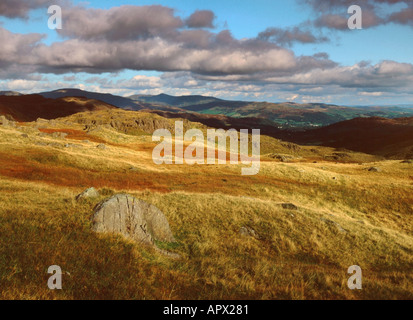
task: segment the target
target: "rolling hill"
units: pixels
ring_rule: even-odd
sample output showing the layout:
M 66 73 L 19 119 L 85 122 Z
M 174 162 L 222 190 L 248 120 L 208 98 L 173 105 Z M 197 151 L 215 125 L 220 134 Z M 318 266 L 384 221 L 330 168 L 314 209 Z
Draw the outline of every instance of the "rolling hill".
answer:
M 14 120 L 23 122 L 36 120 L 37 118 L 52 119 L 69 115 L 84 111 L 93 111 L 115 109 L 115 106 L 96 100 L 79 97 L 69 97 L 54 99 L 45 98 L 40 95 L 7 96 L 5 95 L 0 97 L 0 115 L 6 115 L 11 116 Z
M 217 103 L 225 101 L 217 98 L 197 95 L 187 96 L 173 96 L 165 94 L 160 94 L 155 96 L 145 95 L 133 95 L 129 97 L 131 99 L 135 101 L 145 102 L 149 103 L 162 104 L 183 108 L 184 107 L 189 107 L 197 105 L 203 105 L 209 103 Z
M 140 103 L 127 98 L 110 94 L 98 93 L 94 92 L 90 92 L 78 89 L 61 89 L 49 92 L 38 93 L 42 96 L 46 98 L 50 98 L 54 99 L 68 97 L 86 97 L 84 98 L 99 100 L 104 102 L 115 106 L 121 108 L 135 110 L 139 110 L 143 108 L 143 107 Z
M 347 149 L 371 154 L 384 156 L 388 158 L 413 158 L 413 117 L 393 119 L 389 119 L 377 117 L 369 118 L 358 118 L 334 124 L 326 127 L 294 133 L 292 140 L 297 143 L 312 145 L 320 145 Z

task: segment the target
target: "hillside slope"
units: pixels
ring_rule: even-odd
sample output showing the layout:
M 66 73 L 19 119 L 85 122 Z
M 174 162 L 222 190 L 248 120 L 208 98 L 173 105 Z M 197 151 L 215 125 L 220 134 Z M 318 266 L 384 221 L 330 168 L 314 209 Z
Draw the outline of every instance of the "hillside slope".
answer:
M 413 158 L 413 117 L 393 119 L 388 119 L 376 117 L 370 118 L 359 118 L 338 123 L 322 128 L 295 133 L 292 140 L 297 143 L 301 143 L 311 145 L 321 145 L 338 148 L 343 148 L 366 153 L 384 156 L 388 158 Z
M 285 162 L 263 156 L 259 175 L 241 176 L 241 165 L 154 165 L 152 152 L 157 143 L 147 134 L 139 134 L 128 127 L 141 118 L 150 133 L 152 123 L 161 126 L 170 125 L 172 121 L 153 114 L 116 109 L 80 113 L 50 121 L 43 121 L 40 129 L 37 122 L 0 127 L 0 299 L 236 299 L 413 299 L 413 279 L 411 271 L 411 259 L 413 250 L 412 225 L 412 164 L 395 161 L 380 161 L 362 165 L 321 160 L 323 153 L 334 151 L 324 147 L 299 147 L 272 139 L 270 147 L 275 152 L 279 149 L 301 159 Z M 91 217 L 97 203 L 117 193 L 128 193 L 158 207 L 166 216 L 177 243 L 158 243 L 162 248 L 180 255 L 182 259 L 176 260 L 120 236 L 94 233 L 91 227 Z M 47 267 L 58 264 L 63 270 L 63 290 L 49 290 L 47 286 Z M 363 290 L 350 290 L 347 286 L 348 266 L 358 264 L 363 270 Z M 76 195 L 90 187 L 95 187 L 100 193 L 99 198 L 75 200 Z M 241 230 L 254 230 L 255 236 L 244 235 Z M 365 170 L 372 166 L 380 167 L 380 172 Z M 319 159 L 315 159 L 311 149 L 319 152 Z
M 94 111 L 116 109 L 116 107 L 100 101 L 78 97 L 69 97 L 57 99 L 48 99 L 38 95 L 23 95 L 21 96 L 0 96 L 0 115 L 6 115 L 11 116 L 14 120 L 24 122 L 37 120 L 37 118 L 52 119 L 58 118 L 85 111 Z

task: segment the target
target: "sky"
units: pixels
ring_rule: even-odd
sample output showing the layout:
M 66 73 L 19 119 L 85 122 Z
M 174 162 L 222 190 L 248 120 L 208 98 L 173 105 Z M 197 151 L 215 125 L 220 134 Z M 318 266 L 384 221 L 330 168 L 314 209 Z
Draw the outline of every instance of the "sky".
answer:
M 310 103 L 330 103 L 344 105 L 390 105 L 413 104 L 413 0 L 208 0 L 164 0 L 160 1 L 144 0 L 126 1 L 92 0 L 88 1 L 68 0 L 0 0 L 0 91 L 10 90 L 25 93 L 41 92 L 70 87 L 125 96 L 136 94 L 206 95 L 233 100 Z M 48 7 L 57 4 L 62 12 L 62 29 L 50 29 Z M 347 11 L 351 5 L 360 5 L 362 29 L 350 29 L 347 23 L 352 14 Z

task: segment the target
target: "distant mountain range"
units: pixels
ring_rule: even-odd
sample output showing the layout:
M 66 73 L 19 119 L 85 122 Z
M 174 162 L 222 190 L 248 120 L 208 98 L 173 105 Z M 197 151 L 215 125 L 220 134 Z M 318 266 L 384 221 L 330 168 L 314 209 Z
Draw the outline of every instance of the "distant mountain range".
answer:
M 301 104 L 291 102 L 279 103 L 237 101 L 224 100 L 212 97 L 200 96 L 182 96 L 176 97 L 165 94 L 155 95 L 134 95 L 127 97 L 123 97 L 111 94 L 99 93 L 67 88 L 38 94 L 44 97 L 54 99 L 69 97 L 83 97 L 89 99 L 98 100 L 117 107 L 130 110 L 140 110 L 145 109 L 171 112 L 181 114 L 187 113 L 192 114 L 217 115 L 240 119 L 254 119 L 254 123 L 258 126 L 272 126 L 282 129 L 303 129 L 328 126 L 335 123 L 360 117 L 373 117 L 396 118 L 413 116 L 413 107 L 405 106 L 369 106 L 351 107 L 317 103 Z M 5 92 L 0 95 L 15 96 L 20 94 L 13 92 Z

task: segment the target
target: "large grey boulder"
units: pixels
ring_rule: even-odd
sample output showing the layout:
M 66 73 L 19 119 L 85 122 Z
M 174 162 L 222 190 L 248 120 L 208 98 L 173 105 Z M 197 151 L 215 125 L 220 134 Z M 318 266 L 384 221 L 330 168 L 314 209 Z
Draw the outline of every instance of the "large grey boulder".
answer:
M 149 204 L 142 200 L 138 199 L 126 194 L 118 194 L 100 203 L 95 207 L 95 211 L 93 219 L 93 230 L 96 232 L 103 232 L 121 234 L 130 239 L 138 243 L 150 244 L 154 244 L 154 240 L 166 242 L 176 242 L 170 229 L 168 221 L 162 212 L 154 206 Z

